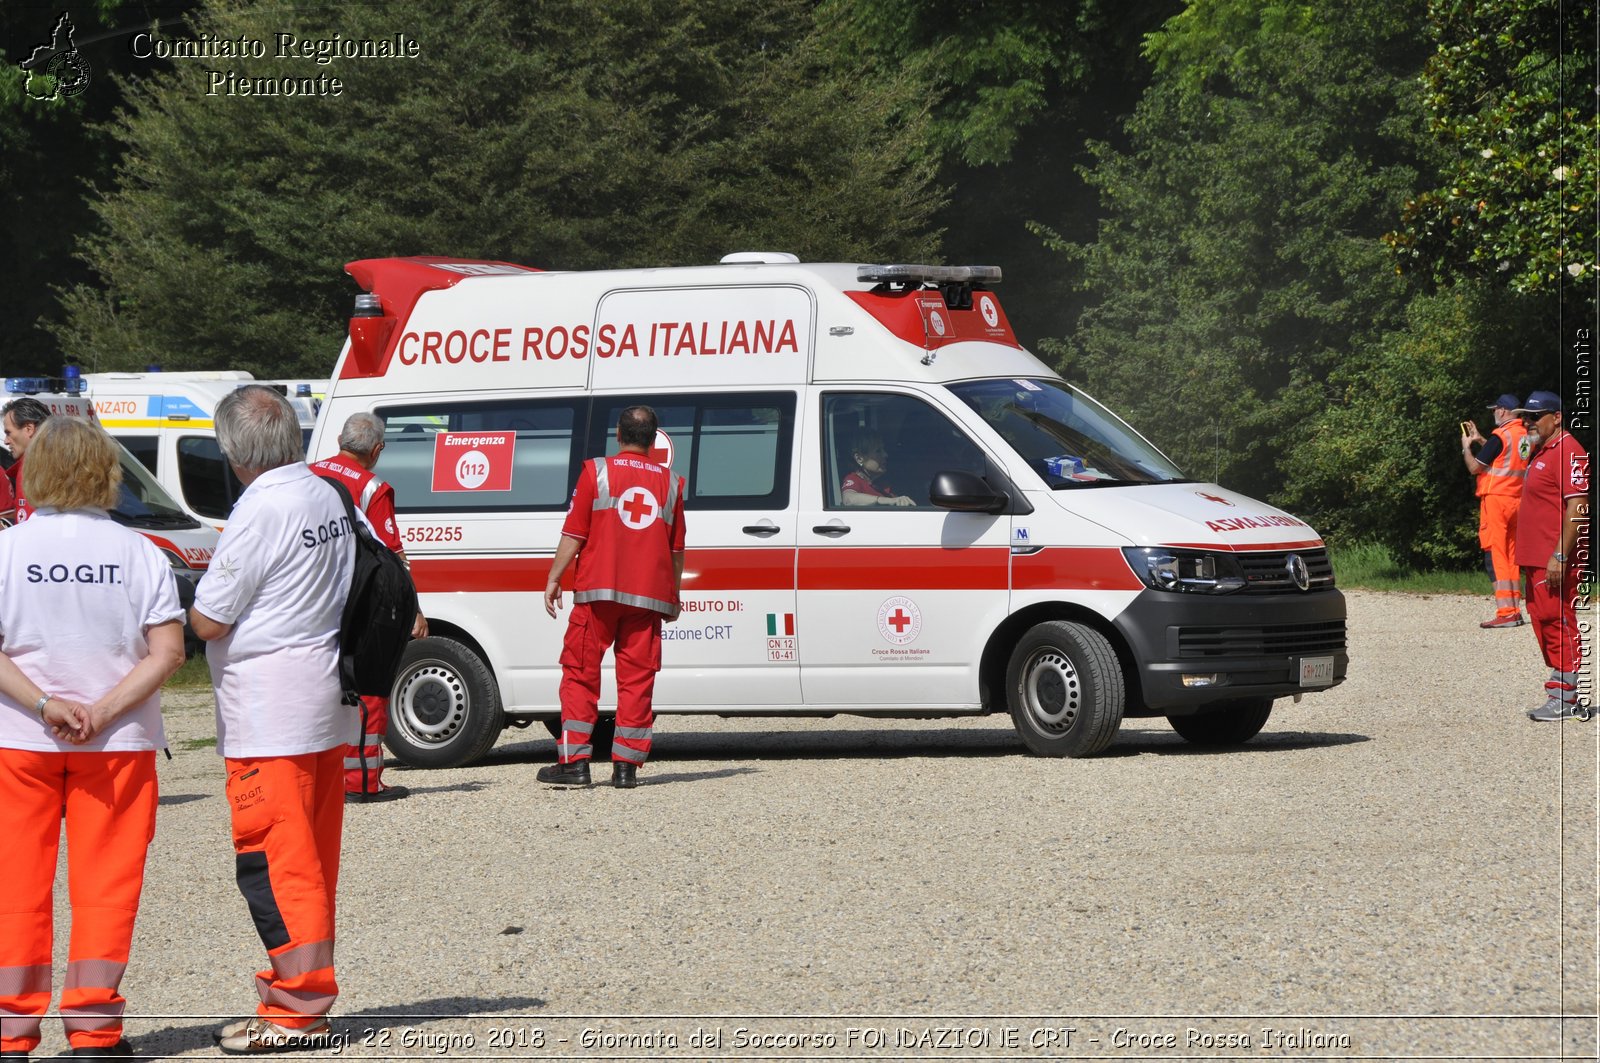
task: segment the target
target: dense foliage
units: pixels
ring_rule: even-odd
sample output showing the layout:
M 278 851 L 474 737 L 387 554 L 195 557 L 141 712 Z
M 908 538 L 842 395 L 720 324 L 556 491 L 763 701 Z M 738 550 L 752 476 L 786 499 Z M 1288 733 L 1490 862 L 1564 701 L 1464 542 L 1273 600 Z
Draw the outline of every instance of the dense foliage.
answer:
M 277 32 L 383 38 L 402 28 L 427 46 L 426 60 L 342 61 L 319 67 L 296 59 L 233 60 L 226 64 L 251 77 L 335 74 L 345 83 L 342 95 L 288 100 L 207 95 L 202 66 L 192 64 L 136 85 L 114 131 L 126 148 L 114 188 L 94 204 L 103 226 L 82 247 L 101 282 L 68 293 L 61 344 L 100 369 L 158 362 L 170 369 L 225 366 L 274 375 L 320 375 L 329 372 L 354 289 L 340 268 L 353 258 L 432 253 L 500 259 L 561 269 L 705 263 L 731 250 L 777 247 L 812 258 L 926 257 L 935 246 L 927 221 L 942 200 L 926 145 L 924 93 L 912 77 L 860 79 L 826 47 L 805 0 L 720 0 L 687 6 L 671 0 L 452 3 L 418 0 L 401 19 L 389 5 L 246 8 L 220 2 L 205 7 L 196 31 L 269 40 Z
M 1472 481 L 1460 464 L 1456 425 L 1504 390 L 1563 389 L 1563 356 L 1577 327 L 1594 327 L 1599 133 L 1593 0 L 977 0 L 949 6 L 906 0 L 545 0 L 277 6 L 228 0 L 66 0 L 97 75 L 89 93 L 46 103 L 27 98 L 15 63 L 0 74 L 0 224 L 6 241 L 0 331 L 7 372 L 40 372 L 74 356 L 90 367 L 242 368 L 273 377 L 328 373 L 354 289 L 341 266 L 363 256 L 429 253 L 494 258 L 558 268 L 704 263 L 741 248 L 785 249 L 815 259 L 991 261 L 1007 269 L 1002 294 L 1020 335 L 1168 450 L 1191 473 L 1291 507 L 1338 541 L 1376 540 L 1412 564 L 1459 564 L 1474 559 Z M 309 62 L 302 59 L 130 61 L 127 34 L 155 25 L 165 37 L 412 36 L 423 48 L 418 60 Z M 288 100 L 207 94 L 206 69 L 253 77 L 339 76 L 343 95 Z M 19 43 L 47 36 L 58 6 L 0 6 L 0 31 Z

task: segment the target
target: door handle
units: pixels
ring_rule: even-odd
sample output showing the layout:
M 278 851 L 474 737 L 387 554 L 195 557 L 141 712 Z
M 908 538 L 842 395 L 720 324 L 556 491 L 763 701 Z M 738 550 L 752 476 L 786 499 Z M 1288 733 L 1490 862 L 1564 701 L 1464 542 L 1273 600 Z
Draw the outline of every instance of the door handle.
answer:
M 764 520 L 761 524 L 743 526 L 742 531 L 747 534 L 765 537 L 776 534 L 781 530 L 779 526 L 769 521 Z
M 835 538 L 842 536 L 850 532 L 850 527 L 838 522 L 834 522 L 829 524 L 816 526 L 812 529 L 815 533 Z

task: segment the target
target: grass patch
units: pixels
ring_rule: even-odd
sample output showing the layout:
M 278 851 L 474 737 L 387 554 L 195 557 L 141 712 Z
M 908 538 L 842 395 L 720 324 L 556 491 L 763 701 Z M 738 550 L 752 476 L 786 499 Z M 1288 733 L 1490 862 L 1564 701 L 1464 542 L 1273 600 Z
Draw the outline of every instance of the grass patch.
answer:
M 1489 596 L 1492 590 L 1489 578 L 1484 571 L 1453 571 L 1449 570 L 1421 571 L 1410 569 L 1396 562 L 1385 547 L 1371 542 L 1329 548 L 1338 587 L 1419 593 L 1454 594 Z
M 207 661 L 203 654 L 197 654 L 186 661 L 165 683 L 163 689 L 178 689 L 193 690 L 210 688 L 211 678 Z
M 185 751 L 191 751 L 209 748 L 215 748 L 217 740 L 213 735 L 212 737 L 185 739 L 179 743 L 180 748 Z

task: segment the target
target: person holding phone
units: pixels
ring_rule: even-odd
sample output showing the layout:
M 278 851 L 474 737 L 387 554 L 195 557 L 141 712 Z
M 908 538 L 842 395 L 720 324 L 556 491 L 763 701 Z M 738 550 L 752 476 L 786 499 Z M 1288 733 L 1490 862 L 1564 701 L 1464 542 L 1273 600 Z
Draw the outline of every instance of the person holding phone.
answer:
M 1486 439 L 1471 420 L 1461 422 L 1462 455 L 1467 471 L 1475 476 L 1480 508 L 1479 540 L 1493 585 L 1495 616 L 1479 625 L 1487 630 L 1522 626 L 1520 583 L 1515 561 L 1517 517 L 1528 461 L 1524 427 L 1514 412 L 1520 405 L 1516 395 L 1503 394 L 1488 406 L 1496 426 Z

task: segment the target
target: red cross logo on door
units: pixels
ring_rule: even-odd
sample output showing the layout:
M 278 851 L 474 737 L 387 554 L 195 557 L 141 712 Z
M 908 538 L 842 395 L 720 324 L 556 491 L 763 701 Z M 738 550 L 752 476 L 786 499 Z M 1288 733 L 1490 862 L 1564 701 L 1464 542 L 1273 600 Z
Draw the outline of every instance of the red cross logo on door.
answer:
M 877 618 L 878 629 L 882 637 L 891 644 L 902 645 L 916 640 L 920 634 L 922 626 L 921 612 L 915 602 L 905 596 L 894 596 L 883 602 L 878 611 Z
M 637 486 L 625 491 L 618 500 L 618 512 L 624 524 L 633 530 L 643 530 L 653 524 L 659 514 L 660 506 L 648 488 Z

